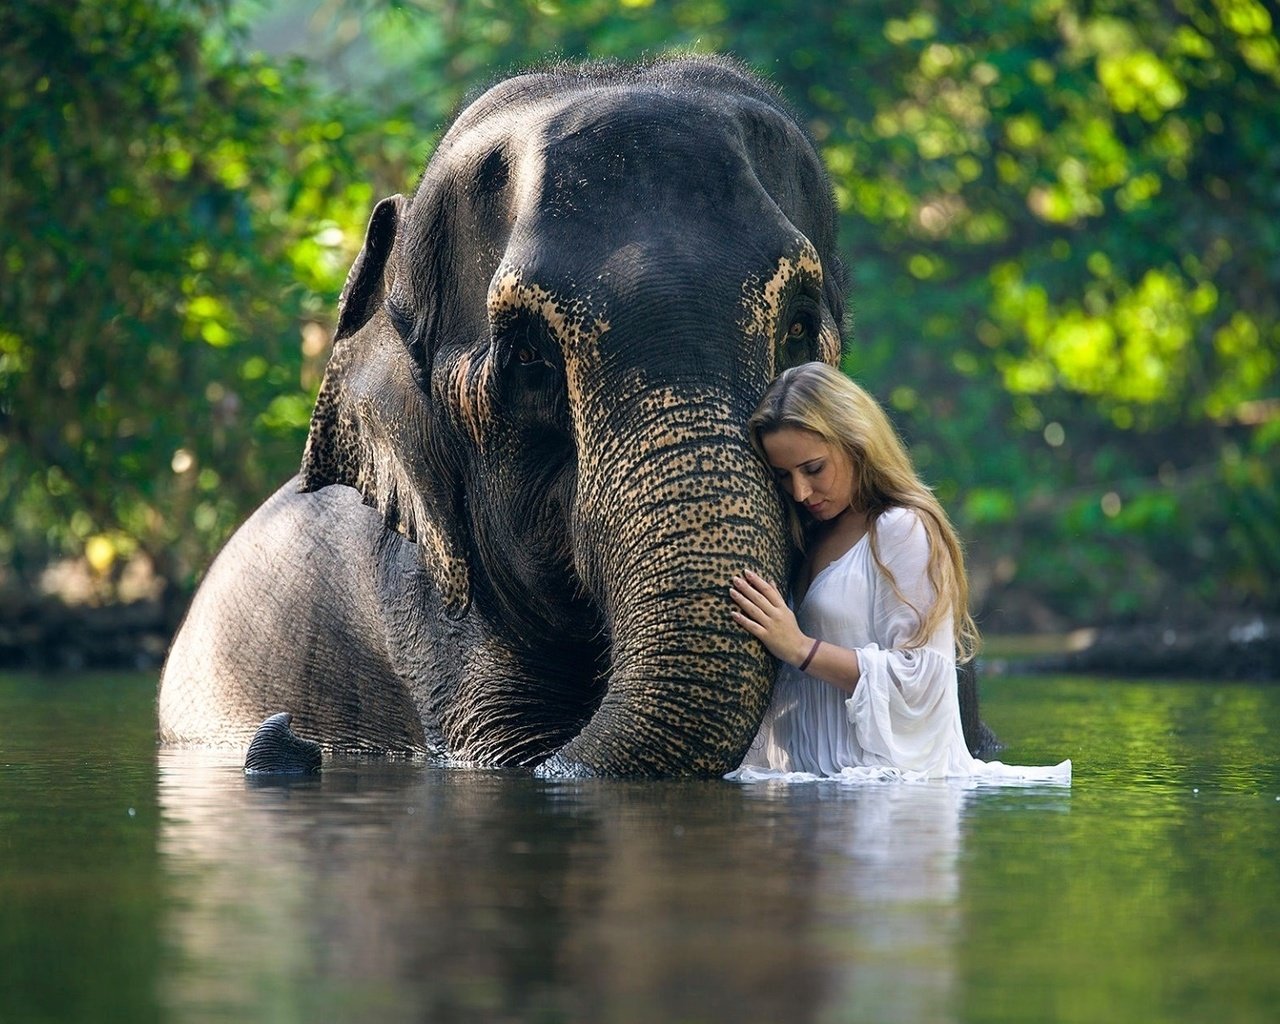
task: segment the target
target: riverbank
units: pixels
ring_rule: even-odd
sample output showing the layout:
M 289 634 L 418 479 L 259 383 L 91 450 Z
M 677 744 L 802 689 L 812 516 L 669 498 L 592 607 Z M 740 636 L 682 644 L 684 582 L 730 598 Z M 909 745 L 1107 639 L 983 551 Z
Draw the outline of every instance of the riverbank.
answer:
M 1195 625 L 1158 623 L 1090 628 L 1052 634 L 987 637 L 979 676 L 1047 673 L 1263 681 L 1280 682 L 1280 618 L 1256 613 L 1222 614 Z M 54 595 L 23 595 L 12 591 L 0 594 L 0 668 L 63 671 L 90 669 L 158 670 L 190 597 L 157 595 L 126 603 L 70 603 Z
M 0 595 L 0 668 L 48 671 L 77 671 L 87 669 L 118 669 L 159 670 L 186 603 L 169 601 L 156 597 L 124 603 L 99 605 L 68 603 L 54 596 L 19 596 L 11 592 Z
M 1223 613 L 1196 624 L 1151 623 L 1079 629 L 1065 634 L 989 638 L 982 660 L 982 673 L 993 675 L 1034 674 L 1100 674 L 1137 678 L 1185 678 L 1280 682 L 1280 618 L 1259 613 Z

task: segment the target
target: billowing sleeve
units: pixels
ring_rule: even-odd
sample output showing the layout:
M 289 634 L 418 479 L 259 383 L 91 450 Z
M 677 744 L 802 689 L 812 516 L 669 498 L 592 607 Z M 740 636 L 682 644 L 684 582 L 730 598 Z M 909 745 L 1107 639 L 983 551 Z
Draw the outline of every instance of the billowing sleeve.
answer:
M 916 512 L 904 509 L 882 516 L 877 525 L 878 548 L 883 565 L 892 572 L 898 591 L 882 572 L 876 572 L 871 627 L 874 642 L 857 649 L 862 676 L 845 707 L 864 763 L 883 763 L 932 775 L 948 774 L 970 761 L 959 721 L 952 615 L 945 616 L 924 647 L 905 647 L 936 598 L 926 572 L 930 541 Z

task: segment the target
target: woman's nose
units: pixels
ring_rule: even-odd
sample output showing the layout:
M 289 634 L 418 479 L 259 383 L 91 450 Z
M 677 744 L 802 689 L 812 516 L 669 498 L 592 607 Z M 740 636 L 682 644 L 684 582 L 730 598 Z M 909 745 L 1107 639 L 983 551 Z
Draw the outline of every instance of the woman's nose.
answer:
M 801 480 L 794 483 L 792 487 L 792 496 L 797 502 L 804 503 L 812 492 L 812 488 L 808 484 Z

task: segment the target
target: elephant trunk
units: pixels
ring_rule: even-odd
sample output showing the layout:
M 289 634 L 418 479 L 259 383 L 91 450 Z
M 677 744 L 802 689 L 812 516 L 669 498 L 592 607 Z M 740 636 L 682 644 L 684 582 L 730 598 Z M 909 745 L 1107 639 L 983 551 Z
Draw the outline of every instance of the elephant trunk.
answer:
M 776 665 L 764 648 L 731 620 L 730 579 L 747 568 L 780 582 L 787 568 L 787 533 L 780 499 L 746 439 L 744 411 L 704 395 L 688 403 L 680 433 L 653 433 L 642 451 L 637 451 L 634 429 L 596 446 L 601 455 L 585 473 L 580 467 L 577 516 L 580 566 L 602 604 L 610 631 L 612 668 L 606 693 L 595 717 L 548 764 L 544 772 L 644 776 L 723 774 L 737 766 L 756 729 L 771 694 Z

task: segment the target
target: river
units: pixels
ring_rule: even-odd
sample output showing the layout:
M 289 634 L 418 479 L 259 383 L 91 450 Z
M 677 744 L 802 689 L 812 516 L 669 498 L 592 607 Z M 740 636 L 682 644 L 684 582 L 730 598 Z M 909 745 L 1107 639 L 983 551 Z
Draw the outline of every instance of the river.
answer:
M 785 1021 L 789 1022 L 1272 1021 L 1280 999 L 1280 686 L 1004 677 L 983 682 L 984 717 L 1008 745 L 1001 759 L 1027 764 L 1074 760 L 1072 787 L 972 788 L 948 784 L 740 785 L 717 781 L 542 781 L 513 773 L 446 770 L 418 763 L 338 760 L 317 778 L 266 785 L 246 781 L 235 755 L 158 751 L 154 741 L 154 676 L 92 674 L 64 677 L 0 674 L 0 1021 Z

